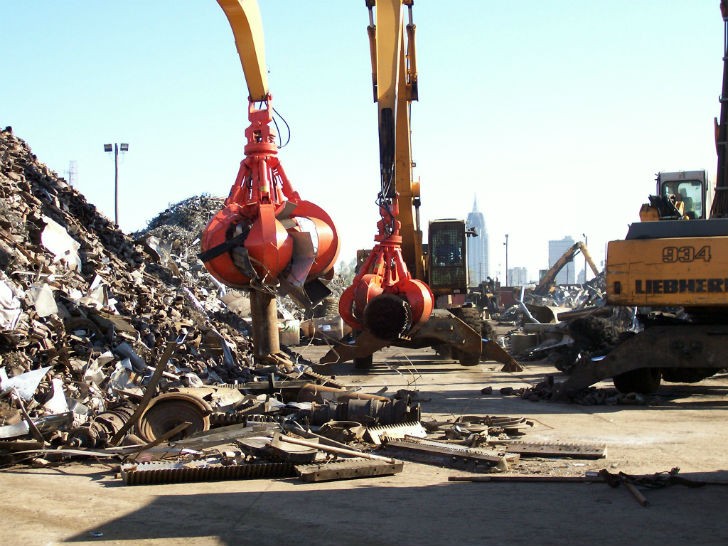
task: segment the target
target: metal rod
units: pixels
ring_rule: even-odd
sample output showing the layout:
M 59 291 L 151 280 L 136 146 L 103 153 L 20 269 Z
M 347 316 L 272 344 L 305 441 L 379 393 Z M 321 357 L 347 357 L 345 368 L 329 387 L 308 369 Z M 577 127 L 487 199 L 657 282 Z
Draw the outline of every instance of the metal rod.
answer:
M 168 439 L 185 430 L 193 424 L 189 421 L 184 421 L 175 427 L 165 433 L 158 438 L 153 441 L 143 445 L 139 447 L 139 451 L 129 457 L 129 460 L 132 461 L 136 460 L 137 456 L 146 450 L 156 446 L 162 443 Z
M 139 419 L 146 409 L 151 399 L 154 395 L 159 382 L 167 362 L 176 348 L 176 342 L 168 342 L 166 347 L 148 384 L 145 392 L 135 411 L 129 419 L 109 441 L 110 445 L 115 446 L 125 434 Z
M 27 412 L 21 397 L 16 388 L 12 388 L 12 394 L 21 412 L 23 419 L 27 422 L 30 432 L 34 439 L 40 442 L 45 446 L 45 440 L 42 434 L 37 427 Z
M 396 463 L 395 459 L 362 452 L 325 445 L 296 438 L 280 435 L 279 439 L 285 442 L 304 446 L 328 452 L 351 456 L 383 461 L 392 464 Z
M 505 234 L 505 244 L 504 242 L 505 250 L 505 285 L 510 287 L 508 265 L 508 244 L 509 234 Z
M 604 482 L 604 479 L 600 477 L 568 476 L 450 476 L 447 481 L 460 482 L 541 482 L 574 483 L 581 483 Z
M 622 481 L 627 489 L 637 501 L 641 506 L 645 507 L 649 504 L 647 499 L 641 493 L 634 484 L 627 481 Z

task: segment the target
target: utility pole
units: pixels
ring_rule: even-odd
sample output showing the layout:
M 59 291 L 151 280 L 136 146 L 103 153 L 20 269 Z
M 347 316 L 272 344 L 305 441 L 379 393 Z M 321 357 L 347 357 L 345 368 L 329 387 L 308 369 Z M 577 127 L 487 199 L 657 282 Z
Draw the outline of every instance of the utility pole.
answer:
M 587 263 L 586 252 L 583 252 L 584 256 L 584 283 L 586 283 L 587 279 Z M 588 250 L 588 239 L 586 234 L 582 232 L 582 235 L 584 239 L 584 244 L 586 249 Z
M 508 243 L 509 235 L 505 233 L 505 240 L 504 244 L 505 248 L 505 274 L 506 286 L 510 286 L 509 278 L 508 257 Z
M 129 143 L 123 143 L 119 144 L 115 143 L 113 144 L 104 144 L 104 152 L 114 152 L 114 222 L 117 227 L 119 226 L 118 201 L 118 158 L 119 152 L 127 152 L 129 148 Z

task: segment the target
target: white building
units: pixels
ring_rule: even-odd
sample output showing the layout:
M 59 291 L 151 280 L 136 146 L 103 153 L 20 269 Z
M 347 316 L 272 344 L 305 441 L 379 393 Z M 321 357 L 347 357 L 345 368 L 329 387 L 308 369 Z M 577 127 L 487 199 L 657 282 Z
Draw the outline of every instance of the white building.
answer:
M 560 240 L 555 240 L 549 241 L 549 268 L 552 267 L 575 242 L 571 237 L 567 236 Z M 575 274 L 575 269 L 573 260 L 565 265 L 557 275 L 555 279 L 555 284 L 575 284 L 577 281 Z
M 483 214 L 477 208 L 477 195 L 474 199 L 473 210 L 468 214 L 466 222 L 466 229 L 476 231 L 477 236 L 468 236 L 466 245 L 468 274 L 468 285 L 472 287 L 477 286 L 489 276 L 488 247 L 488 237 Z
M 524 286 L 528 284 L 528 273 L 526 267 L 515 267 L 513 268 L 509 268 L 508 278 L 510 281 L 510 286 Z

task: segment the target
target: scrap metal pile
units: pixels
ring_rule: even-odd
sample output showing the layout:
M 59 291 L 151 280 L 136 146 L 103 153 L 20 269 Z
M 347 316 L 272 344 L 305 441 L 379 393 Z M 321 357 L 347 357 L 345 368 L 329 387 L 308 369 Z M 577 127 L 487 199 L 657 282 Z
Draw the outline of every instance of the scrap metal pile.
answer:
M 303 359 L 291 352 L 289 361 L 273 365 L 256 365 L 251 355 L 247 323 L 236 311 L 242 295 L 218 285 L 195 258 L 196 238 L 207 214 L 219 207 L 219 199 L 195 197 L 161 213 L 144 232 L 132 239 L 120 231 L 76 190 L 38 161 L 27 145 L 8 128 L 0 132 L 0 384 L 0 462 L 6 465 L 23 463 L 46 464 L 75 459 L 120 458 L 124 480 L 129 484 L 206 479 L 284 476 L 295 472 L 306 481 L 391 474 L 401 470 L 402 462 L 370 452 L 398 440 L 398 450 L 439 452 L 445 459 L 469 461 L 482 469 L 501 468 L 515 457 L 471 446 L 437 445 L 418 445 L 427 434 L 420 423 L 420 406 L 409 391 L 389 396 L 356 392 L 314 372 Z M 456 427 L 461 434 L 469 429 L 463 422 Z
M 182 236 L 195 230 L 175 217 L 177 229 L 167 226 L 156 241 L 151 235 L 136 243 L 96 210 L 82 195 L 35 158 L 27 144 L 7 129 L 0 131 L 0 421 L 1 451 L 8 452 L 26 447 L 105 446 L 130 421 L 150 384 L 156 366 L 162 369 L 156 381 L 160 394 L 150 401 L 135 430 L 150 442 L 160 433 L 154 428 L 175 412 L 192 418 L 192 428 L 207 428 L 216 411 L 253 405 L 239 390 L 208 385 L 252 384 L 255 396 L 270 389 L 280 380 L 326 381 L 293 355 L 291 361 L 272 368 L 258 368 L 252 359 L 246 321 L 234 312 L 235 305 L 226 305 L 216 284 L 201 266 L 190 266 L 195 259 L 169 259 L 176 253 L 194 257 L 194 246 Z M 174 349 L 165 359 L 164 351 L 172 342 Z M 199 206 L 206 208 L 205 198 L 196 198 Z

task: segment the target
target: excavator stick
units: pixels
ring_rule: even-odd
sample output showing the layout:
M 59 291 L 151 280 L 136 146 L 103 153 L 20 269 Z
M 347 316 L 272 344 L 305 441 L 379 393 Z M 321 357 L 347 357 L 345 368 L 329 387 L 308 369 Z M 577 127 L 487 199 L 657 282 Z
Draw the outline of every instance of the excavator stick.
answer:
M 715 121 L 715 138 L 717 157 L 717 163 L 715 193 L 710 215 L 711 218 L 723 218 L 728 217 L 728 0 L 720 0 L 720 10 L 724 25 L 723 64 L 723 73 L 720 100 L 720 115 Z
M 374 98 L 378 105 L 378 117 L 381 187 L 378 197 L 380 217 L 375 246 L 353 281 L 340 298 L 339 309 L 342 318 L 355 330 L 371 332 L 376 338 L 391 341 L 401 338 L 418 325 L 428 320 L 434 306 L 434 296 L 425 282 L 414 278 L 402 253 L 406 250 L 410 261 L 415 269 L 422 267 L 412 254 L 417 241 L 411 240 L 410 229 L 401 233 L 400 197 L 407 199 L 405 219 L 408 229 L 412 223 L 410 202 L 420 198 L 418 192 L 401 187 L 400 180 L 406 179 L 408 187 L 411 179 L 411 164 L 409 145 L 408 103 L 416 98 L 416 76 L 414 56 L 414 26 L 411 21 L 411 0 L 366 0 L 370 21 L 367 30 L 370 42 Z M 410 22 L 406 29 L 408 40 L 405 44 L 405 28 L 403 14 L 403 5 L 410 7 Z M 404 236 L 409 237 L 403 250 Z M 376 6 L 376 25 L 374 14 Z

